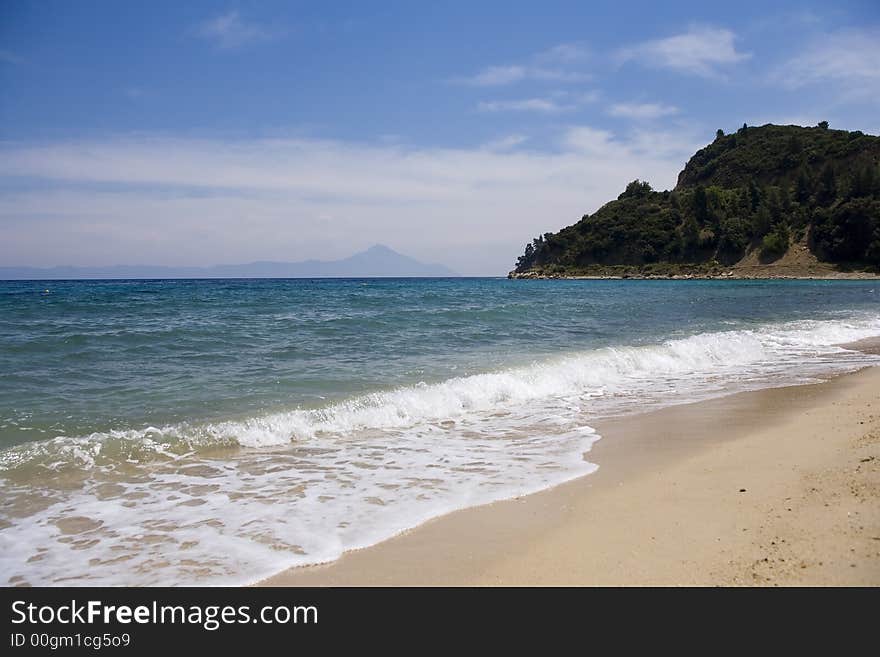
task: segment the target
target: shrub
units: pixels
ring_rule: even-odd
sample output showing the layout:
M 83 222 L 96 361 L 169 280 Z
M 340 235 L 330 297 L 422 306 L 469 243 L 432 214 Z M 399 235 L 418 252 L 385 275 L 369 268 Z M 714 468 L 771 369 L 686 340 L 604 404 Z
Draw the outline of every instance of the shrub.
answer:
M 782 235 L 778 232 L 773 232 L 764 237 L 761 244 L 761 251 L 760 255 L 762 260 L 767 261 L 775 260 L 782 256 L 788 249 L 788 240 L 786 236 Z

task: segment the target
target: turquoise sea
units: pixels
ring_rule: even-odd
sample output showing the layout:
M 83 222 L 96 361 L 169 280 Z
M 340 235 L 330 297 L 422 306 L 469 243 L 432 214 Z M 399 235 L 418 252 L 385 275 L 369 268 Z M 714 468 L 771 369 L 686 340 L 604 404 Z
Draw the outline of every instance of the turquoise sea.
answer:
M 588 456 L 595 419 L 758 388 L 812 381 L 877 362 L 877 358 L 840 345 L 880 334 L 880 285 L 875 281 L 522 281 L 457 279 L 404 279 L 81 281 L 0 281 L 0 577 L 3 584 L 208 584 L 249 582 L 289 566 L 336 559 L 344 550 L 369 545 L 450 510 L 540 490 L 595 470 Z

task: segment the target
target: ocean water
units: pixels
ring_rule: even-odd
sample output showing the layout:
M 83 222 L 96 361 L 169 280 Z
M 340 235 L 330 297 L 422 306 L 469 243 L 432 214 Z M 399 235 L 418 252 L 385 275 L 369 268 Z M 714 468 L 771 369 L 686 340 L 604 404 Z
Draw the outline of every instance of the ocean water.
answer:
M 289 566 L 335 560 L 344 550 L 367 546 L 450 510 L 536 491 L 596 470 L 588 458 L 596 419 L 752 389 L 812 381 L 877 362 L 878 358 L 841 347 L 849 341 L 880 335 L 880 285 L 873 281 L 514 281 L 502 279 L 355 279 L 347 280 L 241 280 L 0 282 L 0 584 L 102 585 L 218 584 L 251 582 Z

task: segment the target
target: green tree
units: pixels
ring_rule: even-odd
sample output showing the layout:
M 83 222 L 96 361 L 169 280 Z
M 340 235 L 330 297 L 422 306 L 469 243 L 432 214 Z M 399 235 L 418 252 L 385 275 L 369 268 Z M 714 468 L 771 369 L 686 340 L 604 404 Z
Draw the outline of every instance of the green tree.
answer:
M 750 241 L 750 228 L 749 223 L 736 216 L 723 220 L 720 227 L 721 233 L 718 245 L 718 249 L 723 261 L 728 262 L 734 262 L 742 257 Z
M 795 199 L 798 203 L 803 204 L 807 203 L 813 191 L 813 182 L 807 168 L 802 166 L 798 171 L 795 183 Z
M 725 202 L 723 191 L 719 186 L 712 186 L 705 189 L 707 213 L 706 221 L 716 230 L 720 221 L 725 212 L 724 208 Z
M 772 225 L 772 218 L 767 206 L 765 204 L 761 204 L 755 213 L 752 218 L 752 232 L 755 237 L 761 238 L 769 232 Z
M 766 194 L 766 203 L 772 225 L 776 225 L 782 219 L 783 213 L 783 207 L 782 198 L 778 188 L 776 187 L 771 187 Z
M 818 179 L 816 198 L 819 204 L 826 207 L 831 205 L 836 199 L 838 191 L 836 173 L 832 164 L 828 163 L 823 168 Z
M 750 179 L 747 186 L 748 190 L 749 202 L 750 208 L 752 213 L 756 212 L 763 199 L 763 191 L 754 179 Z
M 646 181 L 641 181 L 637 179 L 627 184 L 624 192 L 618 196 L 619 200 L 626 198 L 641 198 L 647 196 L 653 191 L 650 184 Z
M 870 163 L 857 169 L 853 177 L 850 192 L 850 197 L 855 198 L 869 196 L 873 195 L 876 187 L 875 179 L 876 175 L 876 167 Z
M 703 225 L 708 222 L 709 216 L 708 200 L 705 187 L 698 185 L 694 191 L 692 199 L 692 209 L 694 216 L 699 224 Z
M 785 224 L 781 224 L 778 228 L 763 238 L 761 246 L 761 259 L 766 262 L 774 260 L 784 255 L 788 248 L 790 237 L 788 229 Z
M 698 247 L 700 230 L 699 226 L 693 216 L 688 215 L 684 220 L 679 230 L 681 243 L 682 246 L 681 251 L 686 258 L 692 257 L 695 253 Z
M 873 231 L 872 240 L 868 246 L 865 256 L 867 261 L 876 267 L 880 266 L 880 225 Z
M 820 209 L 814 216 L 814 224 L 811 236 L 814 248 L 821 258 L 834 262 L 857 262 L 863 259 L 876 229 L 880 212 L 880 202 L 867 199 L 856 199 L 837 205 L 830 209 Z

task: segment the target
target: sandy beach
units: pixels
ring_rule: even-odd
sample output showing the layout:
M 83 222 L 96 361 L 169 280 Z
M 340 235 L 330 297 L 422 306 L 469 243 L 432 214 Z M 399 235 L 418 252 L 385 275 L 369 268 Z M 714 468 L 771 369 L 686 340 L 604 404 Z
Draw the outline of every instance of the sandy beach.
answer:
M 263 585 L 317 586 L 363 585 L 880 585 L 880 368 L 870 368 L 821 383 L 743 393 L 598 423 L 602 437 L 587 457 L 600 466 L 598 472 L 540 493 L 452 513 L 367 549 L 350 552 L 332 564 L 292 569 L 264 581 Z M 877 342 L 867 342 L 862 348 L 876 350 Z

